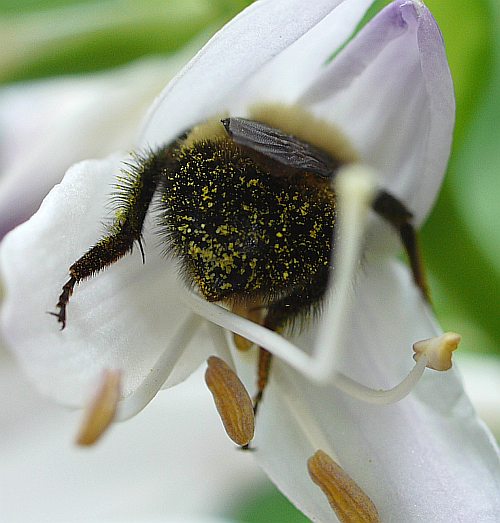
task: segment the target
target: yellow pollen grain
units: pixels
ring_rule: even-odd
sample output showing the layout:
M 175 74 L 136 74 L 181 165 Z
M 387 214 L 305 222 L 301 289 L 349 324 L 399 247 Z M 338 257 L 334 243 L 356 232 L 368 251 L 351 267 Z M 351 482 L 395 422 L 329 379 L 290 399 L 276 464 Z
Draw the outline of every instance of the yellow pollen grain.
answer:
M 380 518 L 376 508 L 372 501 L 345 471 L 329 456 L 325 452 L 318 450 L 307 462 L 308 470 L 312 480 L 319 486 L 327 498 L 330 505 L 336 514 L 341 523 L 380 523 Z

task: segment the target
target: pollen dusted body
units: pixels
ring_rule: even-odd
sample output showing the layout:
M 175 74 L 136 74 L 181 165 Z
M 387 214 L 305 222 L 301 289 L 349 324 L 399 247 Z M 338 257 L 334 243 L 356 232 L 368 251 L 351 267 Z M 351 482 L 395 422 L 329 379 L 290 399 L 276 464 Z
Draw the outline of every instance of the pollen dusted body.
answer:
M 249 119 L 239 118 L 215 119 L 196 126 L 170 144 L 135 159 L 119 179 L 115 198 L 118 205 L 115 219 L 108 234 L 70 267 L 70 280 L 64 285 L 55 314 L 64 329 L 66 321 L 66 307 L 76 283 L 95 274 L 132 250 L 135 241 L 142 248 L 141 240 L 144 220 L 152 202 L 166 245 L 165 251 L 178 259 L 181 271 L 188 286 L 197 289 L 209 301 L 226 303 L 245 315 L 251 316 L 256 309 L 263 311 L 263 325 L 275 331 L 297 325 L 296 319 L 306 320 L 317 311 L 325 292 L 332 267 L 336 201 L 333 182 L 339 166 L 357 161 L 355 153 L 336 130 L 295 107 L 267 106 L 256 109 Z M 426 294 L 410 214 L 400 202 L 381 190 L 372 208 L 398 230 L 411 262 L 415 281 Z M 253 404 L 256 411 L 268 379 L 272 355 L 260 347 L 257 392 Z
M 277 174 L 271 169 L 259 165 L 228 138 L 216 138 L 174 148 L 175 169 L 165 171 L 160 183 L 162 190 L 161 206 L 162 221 L 167 234 L 167 245 L 182 261 L 181 265 L 188 283 L 194 283 L 207 300 L 257 304 L 268 307 L 266 323 L 276 328 L 281 327 L 300 312 L 308 310 L 321 299 L 327 282 L 335 215 L 335 196 L 327 180 L 318 180 L 306 173 Z

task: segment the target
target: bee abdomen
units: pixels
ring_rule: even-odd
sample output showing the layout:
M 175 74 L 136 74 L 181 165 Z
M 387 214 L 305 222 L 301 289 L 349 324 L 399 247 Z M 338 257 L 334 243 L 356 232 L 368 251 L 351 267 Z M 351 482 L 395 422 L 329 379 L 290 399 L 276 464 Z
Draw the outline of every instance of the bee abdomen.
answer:
M 308 183 L 307 176 L 274 176 L 272 172 L 259 166 L 229 140 L 218 139 L 198 142 L 188 147 L 180 145 L 174 155 L 177 161 L 176 166 L 165 174 L 163 197 L 163 225 L 167 228 L 167 248 L 180 257 L 186 279 L 197 286 L 208 300 L 217 301 L 239 296 L 258 296 L 273 299 L 288 294 L 290 289 L 303 285 L 329 264 L 335 215 L 335 196 L 327 184 Z

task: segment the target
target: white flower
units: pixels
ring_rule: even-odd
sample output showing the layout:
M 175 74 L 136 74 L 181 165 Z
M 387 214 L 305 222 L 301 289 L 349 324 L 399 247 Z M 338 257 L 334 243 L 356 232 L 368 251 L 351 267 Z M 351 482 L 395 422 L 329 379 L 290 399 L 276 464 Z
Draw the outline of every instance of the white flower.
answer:
M 42 200 L 54 185 L 60 182 L 65 172 L 73 163 L 89 157 L 100 157 L 121 149 L 125 150 L 132 149 L 137 135 L 137 127 L 143 117 L 144 112 L 165 84 L 191 56 L 192 52 L 188 50 L 168 59 L 145 59 L 114 71 L 86 76 L 52 79 L 5 87 L 0 92 L 0 130 L 2 137 L 0 145 L 0 239 L 10 230 L 30 217 L 38 208 Z
M 211 400 L 204 387 L 202 375 L 198 373 L 170 393 L 161 395 L 146 411 L 126 424 L 118 425 L 91 451 L 73 445 L 75 427 L 79 424 L 80 412 L 63 409 L 31 390 L 24 376 L 0 347 L 0 391 L 3 397 L 9 397 L 0 410 L 0 419 L 3 426 L 0 449 L 1 468 L 0 472 L 2 520 L 11 523 L 60 522 L 103 523 L 108 521 L 128 523 L 187 522 L 202 515 L 206 517 L 224 513 L 228 503 L 248 489 L 248 483 L 259 484 L 265 478 L 248 454 L 232 452 L 231 445 L 211 411 Z M 204 441 L 210 448 L 210 456 L 201 444 L 197 428 L 202 424 Z M 210 517 L 199 522 L 216 523 Z M 179 441 L 185 442 L 182 450 L 177 446 Z M 218 463 L 217 474 L 213 470 L 214 462 Z
M 500 469 L 494 441 L 477 419 L 456 374 L 427 372 L 408 397 L 390 406 L 367 405 L 340 391 L 339 374 L 334 375 L 337 384 L 318 385 L 296 370 L 300 361 L 310 366 L 302 370 L 318 378 L 317 361 L 277 338 L 186 292 L 173 264 L 160 256 L 154 240 L 146 235 L 146 266 L 136 252 L 78 288 L 69 306 L 68 327 L 60 333 L 46 311 L 53 310 L 55 297 L 66 276 L 67 268 L 99 238 L 97 228 L 123 157 L 117 156 L 100 161 L 89 161 L 74 166 L 46 199 L 35 217 L 5 238 L 0 259 L 8 293 L 3 317 L 6 339 L 41 391 L 68 405 L 84 405 L 104 368 L 124 370 L 122 418 L 139 411 L 161 386 L 171 386 L 188 376 L 209 354 L 220 353 L 230 359 L 220 328 L 208 326 L 216 342 L 212 345 L 185 303 L 220 324 L 243 332 L 286 361 L 276 360 L 256 425 L 255 457 L 279 488 L 310 518 L 321 521 L 336 520 L 323 495 L 307 474 L 306 461 L 320 447 L 337 460 L 374 502 L 383 521 L 497 521 L 500 514 Z M 167 144 L 186 129 L 215 115 L 246 116 L 249 107 L 256 102 L 298 103 L 311 113 L 339 126 L 352 143 L 362 161 L 379 174 L 381 185 L 406 203 L 419 225 L 425 218 L 437 194 L 449 155 L 454 116 L 453 90 L 440 33 L 428 9 L 418 0 L 398 0 L 389 5 L 330 61 L 332 54 L 351 34 L 371 2 L 367 0 L 320 0 L 306 4 L 300 0 L 263 0 L 252 5 L 214 37 L 164 91 L 151 110 L 139 146 Z M 369 230 L 364 266 L 355 279 L 354 307 L 348 308 L 347 277 L 341 277 L 332 297 L 333 312 L 344 311 L 330 336 L 343 350 L 337 356 L 336 369 L 376 389 L 389 388 L 411 369 L 410 346 L 417 341 L 440 333 L 407 270 L 396 261 L 392 231 L 374 218 Z M 301 347 L 322 346 L 329 326 L 324 321 L 292 341 Z M 251 356 L 235 352 L 234 359 L 242 375 L 247 375 Z M 351 256 L 341 254 L 337 274 L 347 259 L 347 274 L 355 268 L 351 258 L 357 254 L 355 247 Z M 343 235 L 347 246 L 355 245 L 348 222 Z

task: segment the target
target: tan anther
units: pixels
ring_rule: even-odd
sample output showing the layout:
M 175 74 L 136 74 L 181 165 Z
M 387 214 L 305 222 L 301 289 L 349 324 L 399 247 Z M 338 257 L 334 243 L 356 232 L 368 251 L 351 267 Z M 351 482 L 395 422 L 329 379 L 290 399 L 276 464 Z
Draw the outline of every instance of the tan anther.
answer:
M 238 303 L 234 303 L 231 308 L 234 313 L 258 324 L 262 324 L 262 308 L 258 306 L 253 304 L 251 305 Z M 253 346 L 253 342 L 235 333 L 233 335 L 233 340 L 236 348 L 242 351 L 247 351 Z
M 371 500 L 345 471 L 331 458 L 322 450 L 318 450 L 308 461 L 308 470 L 312 479 L 321 489 L 326 496 L 331 506 L 342 523 L 378 523 L 380 520 L 376 507 Z
M 115 416 L 118 402 L 120 398 L 121 372 L 116 370 L 108 370 L 104 373 L 100 387 L 96 395 L 91 402 L 85 412 L 83 422 L 80 428 L 76 441 L 78 445 L 86 446 L 93 445 L 104 433 L 112 422 Z
M 452 352 L 457 349 L 461 339 L 461 335 L 451 332 L 447 332 L 440 336 L 416 342 L 413 346 L 414 354 L 414 359 L 417 360 L 421 355 L 425 355 L 428 359 L 427 367 L 439 371 L 446 371 L 452 367 Z
M 214 398 L 215 404 L 221 418 L 226 431 L 229 437 L 237 444 L 241 446 L 247 445 L 253 439 L 255 423 L 252 400 L 241 381 L 232 369 L 222 360 L 216 356 L 212 356 L 207 360 L 208 366 L 205 375 L 205 381 Z

